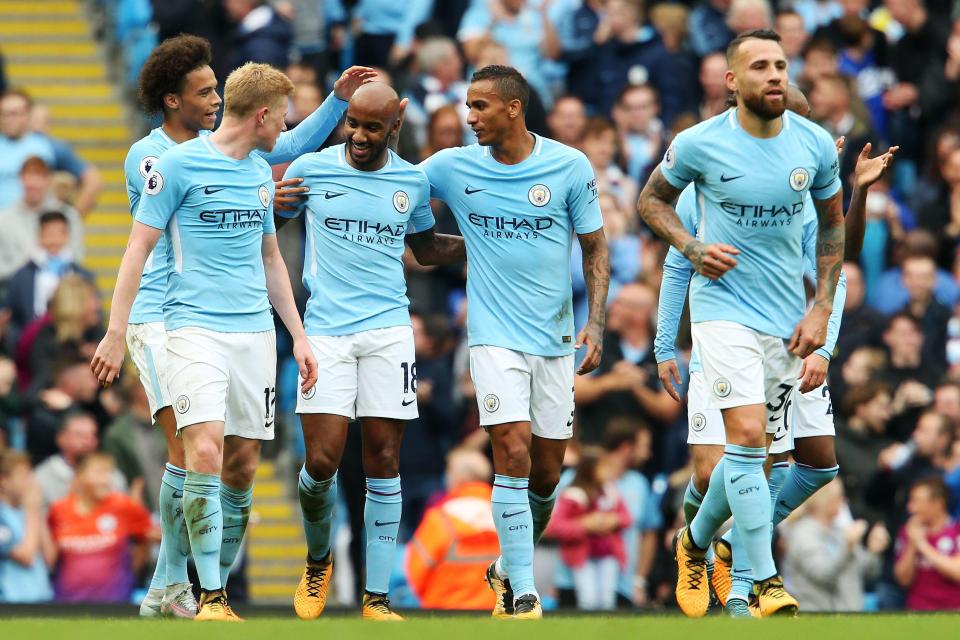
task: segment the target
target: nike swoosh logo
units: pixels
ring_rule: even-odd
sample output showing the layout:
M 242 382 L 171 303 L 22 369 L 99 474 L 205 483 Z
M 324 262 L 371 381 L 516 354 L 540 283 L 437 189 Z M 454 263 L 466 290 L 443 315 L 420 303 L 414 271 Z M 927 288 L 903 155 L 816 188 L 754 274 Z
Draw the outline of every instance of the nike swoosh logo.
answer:
M 467 195 L 471 195 L 480 192 L 487 190 L 485 188 L 477 189 L 471 189 L 467 186 L 463 192 Z
M 744 477 L 748 475 L 749 474 L 739 474 L 741 475 L 733 476 L 731 478 L 731 483 L 735 483 L 737 482 Z
M 416 400 L 414 399 L 412 400 L 406 401 L 402 401 L 401 405 L 405 407 L 413 404 Z
M 783 500 L 779 500 L 778 502 L 779 506 L 783 507 L 783 508 L 792 512 L 792 511 L 796 508 L 789 505 L 784 501 Z
M 382 522 L 378 520 L 375 520 L 375 526 L 380 527 L 393 524 L 399 524 L 400 521 L 396 521 Z
M 527 513 L 527 510 L 523 510 L 512 513 L 503 513 L 501 517 L 504 519 L 506 519 L 525 513 Z
M 232 525 L 224 526 L 223 529 L 238 528 L 240 528 L 244 526 L 243 524 L 239 524 L 235 525 Z
M 335 198 L 340 196 L 347 195 L 346 193 L 326 192 L 325 191 L 324 198 L 327 200 Z
M 573 422 L 572 418 L 571 420 L 568 421 L 566 425 L 568 427 L 572 426 Z
M 220 512 L 219 511 L 208 514 L 205 514 L 198 516 L 192 520 L 191 520 L 190 524 L 194 524 L 204 519 L 211 517 L 216 514 Z
M 721 179 L 720 177 L 721 182 L 725 183 L 734 180 L 744 177 L 744 174 L 742 174 L 737 176 L 727 177 L 725 175 L 721 175 Z
M 183 495 L 182 493 L 174 492 L 172 495 L 172 496 L 176 501 L 176 499 L 180 499 L 184 496 Z
M 203 192 L 207 195 L 213 194 L 223 190 L 225 188 L 217 188 L 205 187 Z
M 265 424 L 265 429 L 268 429 L 272 427 L 275 421 L 271 420 L 266 423 Z

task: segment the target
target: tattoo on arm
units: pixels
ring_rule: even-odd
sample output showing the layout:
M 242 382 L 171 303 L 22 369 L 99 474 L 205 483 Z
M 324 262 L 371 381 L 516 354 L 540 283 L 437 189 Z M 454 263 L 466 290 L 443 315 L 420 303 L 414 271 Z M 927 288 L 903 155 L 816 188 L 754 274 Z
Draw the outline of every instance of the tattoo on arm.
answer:
M 704 245 L 687 231 L 674 208 L 674 203 L 681 192 L 668 182 L 661 172 L 658 166 L 651 175 L 640 196 L 637 207 L 641 217 L 648 226 L 659 236 L 681 251 L 699 271 L 702 264 Z
M 842 190 L 827 200 L 815 200 L 815 206 L 818 217 L 818 229 L 816 249 L 817 273 L 817 287 L 815 305 L 829 311 L 832 306 L 838 280 L 841 271 L 845 248 L 845 227 L 842 206 Z
M 583 271 L 587 290 L 589 309 L 589 322 L 602 332 L 605 322 L 605 314 L 610 275 L 610 265 L 608 248 L 603 228 L 593 232 L 578 235 L 583 255 Z
M 437 234 L 433 228 L 425 231 L 407 236 L 407 241 L 417 261 L 424 266 L 445 265 L 458 263 L 466 260 L 465 244 L 462 237 L 448 234 Z

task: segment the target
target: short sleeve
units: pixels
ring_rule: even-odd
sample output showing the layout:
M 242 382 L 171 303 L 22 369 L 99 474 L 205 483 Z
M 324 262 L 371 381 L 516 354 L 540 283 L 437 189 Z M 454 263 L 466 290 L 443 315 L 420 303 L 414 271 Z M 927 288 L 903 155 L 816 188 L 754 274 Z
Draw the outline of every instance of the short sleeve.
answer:
M 168 153 L 159 158 L 145 180 L 144 185 L 135 219 L 139 222 L 158 229 L 165 229 L 170 219 L 182 204 L 188 189 L 188 173 L 182 169 L 181 159 Z
M 274 207 L 275 187 L 272 182 L 268 182 L 266 186 L 270 195 L 266 214 L 263 223 L 263 234 L 276 234 L 276 225 L 274 217 Z
M 826 200 L 834 196 L 841 188 L 841 182 L 839 176 L 839 159 L 835 143 L 826 131 L 818 127 L 816 131 L 818 146 L 818 160 L 816 174 L 813 179 L 810 194 L 815 200 Z
M 487 28 L 490 22 L 491 18 L 490 14 L 484 3 L 474 3 L 463 16 L 456 36 L 459 41 L 463 42 L 481 36 L 487 32 Z
M 678 189 L 683 189 L 688 184 L 696 180 L 700 176 L 699 157 L 696 142 L 692 135 L 692 130 L 688 130 L 677 135 L 667 150 L 659 166 L 661 173 L 670 184 Z
M 124 164 L 124 172 L 126 188 L 130 207 L 131 214 L 135 216 L 139 203 L 145 180 L 145 174 L 151 170 L 157 158 L 153 157 L 142 157 L 136 146 L 131 148 L 126 157 Z
M 435 219 L 430 204 L 429 196 L 430 192 L 429 183 L 425 175 L 422 177 L 422 184 L 418 194 L 416 194 L 416 204 L 415 208 L 411 214 L 407 229 L 407 233 L 419 233 L 427 230 L 435 226 Z
M 436 153 L 424 161 L 417 165 L 427 176 L 430 186 L 430 197 L 439 199 L 446 200 L 446 194 L 445 185 L 449 184 L 449 172 L 447 169 L 450 163 L 450 159 L 451 151 L 445 150 Z
M 81 160 L 69 145 L 62 141 L 51 139 L 51 143 L 54 149 L 55 163 L 56 170 L 68 172 L 74 177 L 79 179 L 86 170 L 88 164 Z
M 582 153 L 578 153 L 569 178 L 569 190 L 567 202 L 575 233 L 584 234 L 596 231 L 604 226 L 599 204 L 598 193 L 596 179 L 592 167 L 586 157 Z

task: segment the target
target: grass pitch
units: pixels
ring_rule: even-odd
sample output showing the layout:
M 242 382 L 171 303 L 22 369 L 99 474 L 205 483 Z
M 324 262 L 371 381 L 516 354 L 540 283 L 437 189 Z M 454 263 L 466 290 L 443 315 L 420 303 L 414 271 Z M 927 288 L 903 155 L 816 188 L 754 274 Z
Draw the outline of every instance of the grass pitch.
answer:
M 4 640 L 114 640 L 211 640 L 217 638 L 260 640 L 294 640 L 300 638 L 332 640 L 372 639 L 399 640 L 645 640 L 689 639 L 706 640 L 880 640 L 884 639 L 921 640 L 960 638 L 960 614 L 906 615 L 881 614 L 871 615 L 803 616 L 797 619 L 774 619 L 759 621 L 730 620 L 717 616 L 696 621 L 672 616 L 549 616 L 540 622 L 495 621 L 479 617 L 414 615 L 403 623 L 373 623 L 342 616 L 310 622 L 296 620 L 289 618 L 267 617 L 252 618 L 241 624 L 106 618 L 17 618 L 0 620 L 0 637 Z

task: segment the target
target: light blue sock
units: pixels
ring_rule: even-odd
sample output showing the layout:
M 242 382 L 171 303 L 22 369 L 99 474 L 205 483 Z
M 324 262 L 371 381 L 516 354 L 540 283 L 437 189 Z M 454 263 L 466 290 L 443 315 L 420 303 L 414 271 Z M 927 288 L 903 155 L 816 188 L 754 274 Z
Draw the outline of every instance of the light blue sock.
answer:
M 691 477 L 683 497 L 683 509 L 685 525 L 689 527 L 703 503 L 704 497 L 696 488 Z
M 247 526 L 251 509 L 253 490 L 252 486 L 246 489 L 235 489 L 221 483 L 220 495 L 223 512 L 223 534 L 220 561 L 221 586 L 226 587 L 229 575 L 238 555 Z
M 388 594 L 402 510 L 401 480 L 398 476 L 394 478 L 384 479 L 367 478 L 366 483 L 366 497 L 364 513 L 364 526 L 366 534 L 366 591 L 378 594 Z
M 330 550 L 330 539 L 332 528 L 334 506 L 337 499 L 337 474 L 323 481 L 317 481 L 312 478 L 304 466 L 300 471 L 298 485 L 298 492 L 309 556 L 312 560 L 317 561 L 325 559 Z
M 559 488 L 555 487 L 553 492 L 547 497 L 542 497 L 528 489 L 528 499 L 530 507 L 533 525 L 533 539 L 535 546 L 540 540 L 544 531 L 548 524 L 555 504 Z
M 218 475 L 205 474 L 188 470 L 185 477 L 183 493 L 183 510 L 195 563 L 202 590 L 214 591 L 222 588 L 219 566 L 222 541 L 223 516 L 220 498 L 220 479 Z
M 838 474 L 839 466 L 823 469 L 816 468 L 799 463 L 794 463 L 787 474 L 775 503 L 773 522 L 775 526 L 788 517 L 793 511 L 821 488 L 833 480 Z
M 730 598 L 737 597 L 749 602 L 749 596 L 752 590 L 753 578 L 748 556 L 740 538 L 736 533 L 736 522 L 733 527 L 722 537 L 731 545 L 733 560 L 731 571 L 731 580 L 732 584 Z M 790 468 L 790 462 L 781 462 L 772 465 L 768 481 L 771 498 L 771 509 L 776 503 L 777 497 Z
M 167 462 L 165 471 L 163 475 L 159 498 L 162 535 L 162 550 L 165 560 L 165 568 L 166 586 L 188 582 L 187 565 L 190 552 L 190 541 L 183 514 L 183 493 L 186 471 Z
M 725 448 L 725 484 L 728 501 L 737 527 L 737 535 L 745 548 L 755 580 L 764 580 L 777 574 L 771 547 L 771 510 L 769 484 L 763 470 L 766 453 L 765 447 L 754 448 L 727 444 Z
M 712 539 L 716 532 L 731 515 L 731 510 L 724 484 L 725 464 L 725 459 L 721 459 L 712 472 L 707 492 L 704 496 L 700 507 L 690 524 L 689 531 L 695 545 L 702 549 L 708 548 Z
M 166 540 L 164 535 L 162 534 L 154 573 L 150 582 L 149 589 L 164 589 L 166 586 L 166 554 L 164 549 Z
M 492 499 L 492 508 L 494 521 L 500 545 L 502 561 L 509 576 L 515 599 L 528 594 L 539 596 L 535 588 L 533 572 L 533 522 L 528 495 L 528 479 L 496 474 L 494 481 Z

